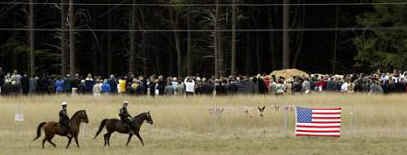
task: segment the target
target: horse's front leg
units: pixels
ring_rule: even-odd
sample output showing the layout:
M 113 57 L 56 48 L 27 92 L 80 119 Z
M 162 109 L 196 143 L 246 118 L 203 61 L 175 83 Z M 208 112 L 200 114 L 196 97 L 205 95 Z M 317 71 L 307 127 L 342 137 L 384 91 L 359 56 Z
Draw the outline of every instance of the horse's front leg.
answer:
M 126 145 L 127 147 L 130 142 L 133 135 L 131 134 L 129 134 L 128 141 L 127 141 Z
M 142 138 L 139 133 L 138 131 L 136 134 L 136 135 L 140 141 L 142 145 L 143 147 L 144 145 L 144 143 Z
M 75 135 L 74 137 L 77 147 L 80 148 L 80 146 L 78 142 L 78 135 Z
M 68 137 L 69 141 L 68 139 L 68 145 L 67 143 L 66 149 L 68 149 L 72 140 L 72 137 Z

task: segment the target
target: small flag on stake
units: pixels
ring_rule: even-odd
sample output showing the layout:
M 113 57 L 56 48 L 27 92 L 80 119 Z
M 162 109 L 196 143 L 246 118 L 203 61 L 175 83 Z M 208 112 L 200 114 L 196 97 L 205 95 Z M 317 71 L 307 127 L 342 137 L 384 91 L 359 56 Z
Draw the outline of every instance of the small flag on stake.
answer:
M 296 128 L 295 132 L 296 136 L 321 136 L 340 137 L 341 119 L 341 114 L 342 108 L 310 108 L 296 107 Z
M 15 113 L 15 121 L 18 122 L 24 122 L 24 117 L 23 113 L 19 112 Z

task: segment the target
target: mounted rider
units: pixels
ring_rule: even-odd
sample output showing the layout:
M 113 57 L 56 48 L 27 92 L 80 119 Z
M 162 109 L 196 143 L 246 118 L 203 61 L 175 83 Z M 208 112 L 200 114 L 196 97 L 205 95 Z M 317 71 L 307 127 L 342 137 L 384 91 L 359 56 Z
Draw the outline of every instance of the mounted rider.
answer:
M 64 102 L 61 104 L 62 108 L 59 113 L 59 125 L 60 123 L 62 130 L 63 128 L 64 133 L 67 133 L 67 136 L 70 137 L 72 136 L 71 131 L 71 127 L 70 129 L 69 123 L 70 119 L 67 113 L 67 102 Z
M 131 123 L 132 116 L 128 113 L 127 107 L 128 105 L 128 101 L 124 101 L 122 108 L 120 110 L 119 116 L 122 122 L 123 122 L 127 125 L 127 129 L 129 129 L 129 133 L 132 134 L 134 134 L 134 128 L 132 124 Z

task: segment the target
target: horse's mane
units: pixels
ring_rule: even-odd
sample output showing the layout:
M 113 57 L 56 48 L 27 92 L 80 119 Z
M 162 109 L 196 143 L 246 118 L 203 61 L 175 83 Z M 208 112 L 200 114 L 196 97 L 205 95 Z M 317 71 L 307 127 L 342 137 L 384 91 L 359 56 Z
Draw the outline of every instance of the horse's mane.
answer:
M 82 112 L 86 111 L 84 110 L 80 110 L 76 112 L 72 115 L 71 119 L 78 117 L 76 116 L 78 115 Z
M 144 113 L 141 113 L 135 116 L 134 119 L 138 119 L 143 116 L 147 114 L 147 112 L 142 112 Z

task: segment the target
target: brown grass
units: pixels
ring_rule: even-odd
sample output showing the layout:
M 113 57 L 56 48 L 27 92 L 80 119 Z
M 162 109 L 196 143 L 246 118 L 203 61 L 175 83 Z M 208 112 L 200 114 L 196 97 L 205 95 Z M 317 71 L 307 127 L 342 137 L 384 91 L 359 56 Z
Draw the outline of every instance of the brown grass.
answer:
M 407 112 L 407 96 L 403 95 L 377 96 L 365 95 L 320 94 L 309 96 L 285 96 L 281 97 L 269 96 L 255 96 L 211 97 L 159 97 L 155 98 L 147 97 L 107 96 L 102 97 L 84 96 L 39 96 L 14 98 L 10 97 L 0 97 L 0 104 L 0 153 L 17 155 L 24 154 L 39 154 L 44 155 L 69 154 L 159 154 L 269 154 L 404 154 L 407 150 Z M 334 138 L 298 137 L 293 136 L 294 120 L 294 112 L 289 112 L 289 131 L 285 130 L 284 121 L 284 111 L 271 111 L 270 106 L 276 104 L 281 106 L 288 105 L 294 105 L 310 107 L 334 107 L 339 106 L 344 108 L 343 117 L 342 138 Z M 59 103 L 66 100 L 69 104 L 68 110 L 70 114 L 81 109 L 87 109 L 90 123 L 84 126 L 80 138 L 81 148 L 77 149 L 75 145 L 68 150 L 64 149 L 67 140 L 58 136 L 54 140 L 59 146 L 55 149 L 48 145 L 44 151 L 40 146 L 40 141 L 32 142 L 38 123 L 45 120 L 58 120 Z M 141 132 L 147 146 L 142 147 L 137 139 L 133 139 L 129 147 L 124 147 L 127 136 L 115 134 L 112 138 L 112 146 L 108 148 L 103 148 L 103 137 L 99 136 L 97 140 L 92 139 L 102 118 L 117 117 L 118 111 L 123 100 L 130 100 L 129 112 L 138 113 L 150 110 L 155 122 L 154 126 L 144 125 Z M 262 119 L 252 110 L 247 114 L 241 111 L 246 107 L 253 108 L 263 104 L 268 106 Z M 18 103 L 22 103 L 21 108 L 24 112 L 26 122 L 15 124 L 14 119 L 14 113 L 20 108 Z M 209 113 L 209 109 L 214 107 L 214 103 L 226 109 L 218 118 Z

